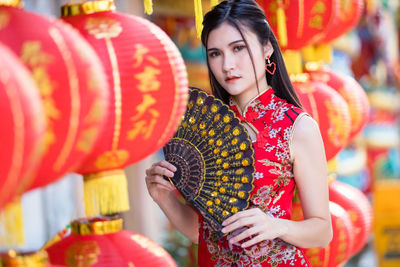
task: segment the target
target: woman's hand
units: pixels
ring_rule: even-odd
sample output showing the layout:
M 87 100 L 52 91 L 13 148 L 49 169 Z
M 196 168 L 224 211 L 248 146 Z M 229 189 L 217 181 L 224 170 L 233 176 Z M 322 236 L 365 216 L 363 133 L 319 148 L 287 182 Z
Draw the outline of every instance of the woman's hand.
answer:
M 265 240 L 271 240 L 281 236 L 285 233 L 286 229 L 285 225 L 281 221 L 281 220 L 270 216 L 265 213 L 258 208 L 252 208 L 237 213 L 225 220 L 222 224 L 224 227 L 222 230 L 223 233 L 232 232 L 241 228 L 246 230 L 241 231 L 235 236 L 230 237 L 229 242 L 231 244 L 238 243 L 246 238 L 250 238 L 240 246 L 246 248 Z
M 172 192 L 175 188 L 171 183 L 163 178 L 163 176 L 172 177 L 174 176 L 174 172 L 176 171 L 176 167 L 164 160 L 153 164 L 150 168 L 146 170 L 146 178 L 145 176 L 146 185 L 150 195 L 157 204 L 164 199 L 168 194 Z

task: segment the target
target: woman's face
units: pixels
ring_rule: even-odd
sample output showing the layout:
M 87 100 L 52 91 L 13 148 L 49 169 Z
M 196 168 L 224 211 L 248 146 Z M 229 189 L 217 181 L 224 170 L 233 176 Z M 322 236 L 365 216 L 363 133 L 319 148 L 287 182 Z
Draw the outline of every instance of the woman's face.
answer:
M 223 88 L 238 101 L 238 105 L 245 104 L 258 94 L 256 80 L 257 77 L 260 91 L 262 91 L 268 87 L 265 75 L 265 59 L 272 54 L 273 49 L 270 43 L 264 46 L 261 45 L 256 35 L 252 32 L 243 27 L 242 32 L 250 48 L 253 57 L 256 74 L 255 75 L 249 51 L 240 33 L 237 29 L 226 22 L 224 22 L 217 28 L 211 31 L 208 38 L 207 47 L 207 54 L 210 68 L 216 79 Z

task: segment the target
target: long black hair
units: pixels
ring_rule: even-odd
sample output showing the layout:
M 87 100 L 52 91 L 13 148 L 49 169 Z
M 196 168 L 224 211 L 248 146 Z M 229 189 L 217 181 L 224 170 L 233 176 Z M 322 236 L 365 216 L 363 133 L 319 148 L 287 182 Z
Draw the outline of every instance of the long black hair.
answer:
M 274 50 L 269 60 L 276 63 L 276 70 L 273 76 L 266 72 L 267 83 L 273 88 L 275 95 L 298 107 L 302 107 L 298 97 L 289 78 L 278 42 L 268 23 L 264 12 L 258 4 L 253 0 L 229 0 L 224 1 L 217 5 L 205 15 L 203 22 L 203 30 L 201 36 L 203 46 L 207 49 L 207 43 L 210 32 L 219 26 L 224 22 L 227 22 L 238 30 L 246 44 L 253 66 L 255 72 L 254 62 L 250 48 L 243 34 L 242 27 L 246 27 L 251 31 L 257 35 L 259 41 L 263 46 L 270 42 Z M 213 94 L 227 104 L 230 94 L 220 85 L 211 71 L 209 65 L 208 58 L 206 56 L 211 86 Z M 259 91 L 257 79 L 256 78 L 257 88 Z

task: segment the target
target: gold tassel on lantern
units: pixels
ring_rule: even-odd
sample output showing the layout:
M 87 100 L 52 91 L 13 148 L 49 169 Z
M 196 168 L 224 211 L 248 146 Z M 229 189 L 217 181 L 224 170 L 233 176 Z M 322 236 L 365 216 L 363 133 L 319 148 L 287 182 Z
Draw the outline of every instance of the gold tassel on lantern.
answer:
M 149 15 L 151 15 L 153 12 L 153 5 L 152 0 L 144 0 L 144 5 L 145 13 Z
M 201 0 L 194 0 L 195 21 L 196 26 L 197 36 L 198 37 L 200 38 L 203 27 L 202 22 L 203 19 L 202 6 Z
M 286 20 L 286 16 L 284 10 L 282 0 L 277 0 L 277 3 L 278 5 L 276 13 L 277 17 L 277 30 L 278 34 L 279 42 L 282 47 L 286 47 L 288 43 L 287 34 Z
M 12 202 L 6 205 L 0 214 L 0 244 L 4 246 L 5 245 L 9 246 L 22 245 L 24 244 L 23 221 L 23 216 L 20 198 L 17 198 Z
M 123 170 L 111 170 L 88 175 L 84 175 L 84 192 L 85 212 L 87 217 L 95 216 L 101 214 L 112 214 L 129 210 L 129 199 L 127 187 L 127 182 L 125 174 Z

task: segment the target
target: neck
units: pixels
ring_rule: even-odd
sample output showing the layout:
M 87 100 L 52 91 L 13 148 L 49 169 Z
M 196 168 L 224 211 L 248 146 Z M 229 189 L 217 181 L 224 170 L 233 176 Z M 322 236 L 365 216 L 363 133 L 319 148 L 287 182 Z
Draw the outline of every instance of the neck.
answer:
M 241 114 L 250 103 L 251 102 L 261 94 L 266 91 L 270 88 L 267 83 L 266 85 L 261 88 L 264 88 L 259 90 L 259 92 L 257 89 L 242 93 L 243 94 L 231 96 L 239 108 L 240 108 Z

